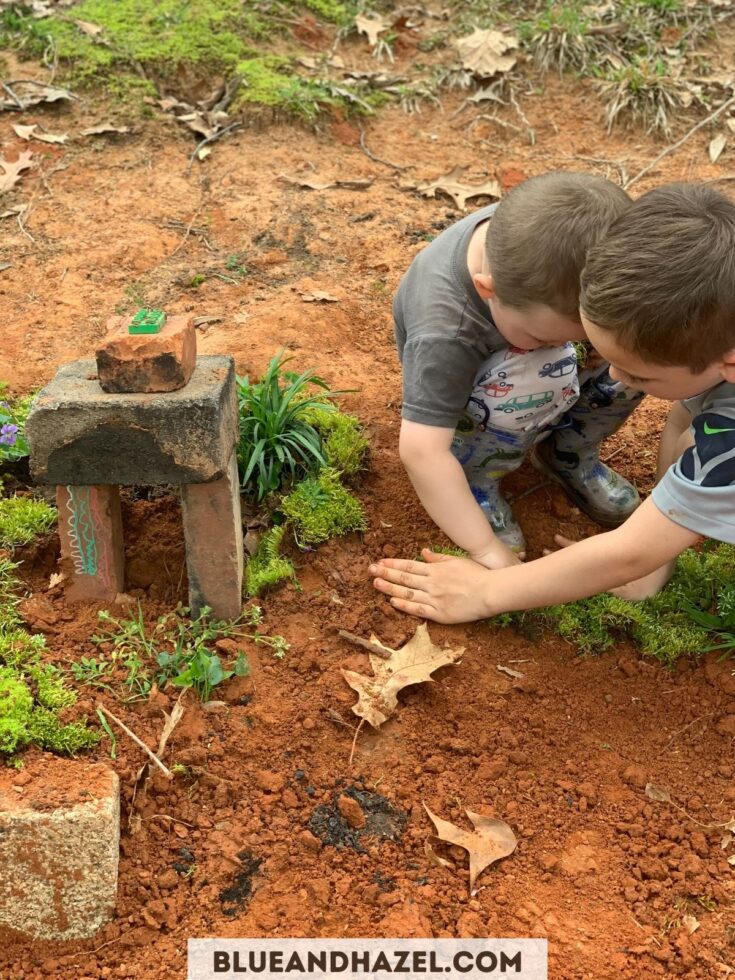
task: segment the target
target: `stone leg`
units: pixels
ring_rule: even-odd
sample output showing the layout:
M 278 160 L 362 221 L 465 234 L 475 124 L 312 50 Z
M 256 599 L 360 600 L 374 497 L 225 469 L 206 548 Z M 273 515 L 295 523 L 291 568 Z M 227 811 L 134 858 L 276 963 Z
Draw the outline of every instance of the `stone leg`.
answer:
M 216 481 L 204 484 L 188 484 L 181 487 L 182 505 L 189 586 L 189 603 L 193 616 L 197 615 L 203 606 L 210 606 L 218 619 L 235 619 L 242 611 L 243 544 L 237 462 L 233 452 L 226 476 Z
M 66 594 L 71 601 L 111 600 L 124 589 L 124 552 L 119 487 L 106 485 L 88 486 L 57 486 L 57 500 L 62 561 L 69 578 Z

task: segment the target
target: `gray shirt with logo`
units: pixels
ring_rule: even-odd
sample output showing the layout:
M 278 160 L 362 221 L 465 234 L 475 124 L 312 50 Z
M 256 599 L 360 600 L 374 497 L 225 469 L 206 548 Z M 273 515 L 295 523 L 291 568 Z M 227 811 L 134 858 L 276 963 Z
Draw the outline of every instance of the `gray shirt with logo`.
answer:
M 478 369 L 495 351 L 509 346 L 493 321 L 487 302 L 478 294 L 467 268 L 467 252 L 471 237 L 478 224 L 490 217 L 498 205 L 494 204 L 471 214 L 445 230 L 415 258 L 400 284 L 393 303 L 396 342 L 403 369 L 403 397 L 402 418 L 431 426 L 455 427 L 471 394 Z
M 673 522 L 694 532 L 726 543 L 735 544 L 735 384 L 724 382 L 699 395 L 682 402 L 692 416 L 692 429 L 694 444 L 669 468 L 653 491 L 652 498 L 658 509 Z

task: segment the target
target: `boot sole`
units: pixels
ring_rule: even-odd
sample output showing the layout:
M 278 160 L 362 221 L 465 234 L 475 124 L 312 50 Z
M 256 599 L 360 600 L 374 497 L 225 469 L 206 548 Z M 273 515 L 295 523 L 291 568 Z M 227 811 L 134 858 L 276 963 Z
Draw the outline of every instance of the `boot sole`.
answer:
M 590 506 L 583 496 L 568 484 L 540 455 L 536 446 L 530 454 L 530 460 L 536 470 L 545 474 L 557 483 L 582 511 L 596 523 L 604 527 L 616 528 L 622 525 L 638 507 L 641 501 L 626 514 L 622 515 L 618 518 L 611 518 L 609 514 L 600 513 Z

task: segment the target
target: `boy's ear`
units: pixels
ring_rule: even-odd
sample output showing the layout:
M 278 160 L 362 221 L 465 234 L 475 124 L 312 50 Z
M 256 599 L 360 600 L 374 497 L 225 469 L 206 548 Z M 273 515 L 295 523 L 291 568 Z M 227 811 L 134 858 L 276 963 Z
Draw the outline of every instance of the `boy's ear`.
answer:
M 473 284 L 481 296 L 485 299 L 491 299 L 495 297 L 495 292 L 493 278 L 491 273 L 474 273 L 472 277 Z
M 729 351 L 723 356 L 721 369 L 723 377 L 728 383 L 735 383 L 735 348 Z

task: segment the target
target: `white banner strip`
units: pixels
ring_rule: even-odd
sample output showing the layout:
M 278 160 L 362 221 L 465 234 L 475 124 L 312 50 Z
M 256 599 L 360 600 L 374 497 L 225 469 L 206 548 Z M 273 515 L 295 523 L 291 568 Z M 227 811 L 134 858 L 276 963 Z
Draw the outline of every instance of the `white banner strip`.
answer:
M 442 974 L 449 980 L 489 980 L 500 977 L 512 977 L 516 980 L 547 980 L 547 940 L 539 939 L 332 939 L 189 939 L 188 944 L 188 980 L 233 980 L 248 977 L 256 980 L 365 980 L 369 976 L 386 979 L 394 976 L 402 980 L 435 980 Z

